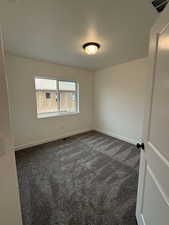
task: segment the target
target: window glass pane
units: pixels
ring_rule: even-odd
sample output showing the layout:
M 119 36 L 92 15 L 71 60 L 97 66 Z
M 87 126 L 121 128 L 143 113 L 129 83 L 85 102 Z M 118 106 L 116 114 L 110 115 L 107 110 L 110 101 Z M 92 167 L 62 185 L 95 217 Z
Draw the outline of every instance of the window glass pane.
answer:
M 60 94 L 60 111 L 63 112 L 76 112 L 76 94 L 75 92 L 71 92 L 61 91 Z
M 38 114 L 47 113 L 58 112 L 58 93 L 57 95 L 56 91 L 51 91 L 37 90 L 36 92 L 37 108 L 37 112 Z
M 35 78 L 35 86 L 36 90 L 56 90 L 57 85 L 56 84 L 56 80 L 52 79 Z
M 54 79 L 36 78 L 35 79 L 36 96 L 37 104 L 37 111 L 38 115 L 42 114 L 59 113 L 66 112 L 70 113 L 78 111 L 77 110 L 77 99 L 78 92 L 77 94 L 78 89 L 76 89 L 76 82 L 68 81 L 58 81 Z M 59 88 L 59 90 L 56 89 Z
M 59 81 L 59 90 L 60 90 L 75 91 L 76 89 L 76 82 L 63 81 Z

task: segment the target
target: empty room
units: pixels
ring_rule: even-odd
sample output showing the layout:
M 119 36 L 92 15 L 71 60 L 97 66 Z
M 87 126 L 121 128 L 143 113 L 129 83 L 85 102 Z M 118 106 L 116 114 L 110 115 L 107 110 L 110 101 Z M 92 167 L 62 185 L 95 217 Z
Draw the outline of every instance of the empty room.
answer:
M 169 0 L 92 0 L 0 0 L 0 7 L 0 225 L 169 225 L 169 89 Z

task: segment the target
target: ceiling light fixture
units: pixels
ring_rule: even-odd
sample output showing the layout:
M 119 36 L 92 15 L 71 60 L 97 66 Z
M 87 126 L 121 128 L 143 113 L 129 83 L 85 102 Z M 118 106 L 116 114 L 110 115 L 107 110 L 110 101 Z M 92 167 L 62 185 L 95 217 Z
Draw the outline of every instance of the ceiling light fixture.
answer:
M 100 47 L 100 44 L 93 42 L 87 42 L 89 43 L 85 43 L 83 46 L 84 51 L 89 55 L 93 55 L 96 54 L 96 53 Z

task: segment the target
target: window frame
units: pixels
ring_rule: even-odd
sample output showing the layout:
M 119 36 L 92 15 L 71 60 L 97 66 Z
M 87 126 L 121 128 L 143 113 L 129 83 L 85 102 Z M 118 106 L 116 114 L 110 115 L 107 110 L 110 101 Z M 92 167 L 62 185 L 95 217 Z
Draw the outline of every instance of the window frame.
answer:
M 52 77 L 52 78 L 41 76 L 35 76 L 34 79 L 35 98 L 36 100 L 36 114 L 38 119 L 47 118 L 63 116 L 74 115 L 76 115 L 80 113 L 80 109 L 79 100 L 80 99 L 79 95 L 79 82 L 78 82 L 74 80 L 61 79 Z M 58 95 L 58 106 L 59 110 L 58 112 L 54 112 L 42 113 L 38 114 L 37 100 L 36 95 L 36 91 L 35 81 L 36 79 L 40 79 L 55 80 L 56 82 L 56 89 L 55 91 Z M 60 112 L 60 96 L 59 85 L 59 81 L 68 82 L 76 83 L 75 84 L 75 91 L 71 91 L 74 92 L 75 92 L 76 100 L 76 112 Z M 66 90 L 65 91 L 66 93 Z

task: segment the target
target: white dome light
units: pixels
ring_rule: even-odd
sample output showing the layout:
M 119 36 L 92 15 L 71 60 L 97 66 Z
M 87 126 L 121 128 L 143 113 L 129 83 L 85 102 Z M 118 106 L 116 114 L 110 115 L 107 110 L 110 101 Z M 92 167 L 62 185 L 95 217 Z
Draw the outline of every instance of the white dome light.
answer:
M 84 43 L 83 48 L 88 55 L 92 55 L 96 54 L 96 53 L 100 47 L 101 46 L 97 43 L 93 42 L 90 42 L 85 44 Z

